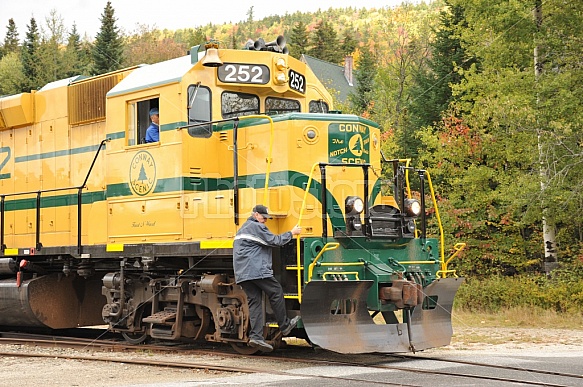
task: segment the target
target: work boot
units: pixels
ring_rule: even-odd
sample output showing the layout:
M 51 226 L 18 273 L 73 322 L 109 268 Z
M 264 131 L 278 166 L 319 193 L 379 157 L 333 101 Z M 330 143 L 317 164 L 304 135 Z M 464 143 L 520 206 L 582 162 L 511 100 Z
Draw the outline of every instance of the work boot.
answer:
M 288 323 L 280 328 L 281 331 L 283 336 L 287 336 L 296 326 L 300 319 L 300 316 L 296 316 L 290 320 L 288 320 Z
M 248 345 L 254 348 L 257 348 L 263 352 L 269 352 L 273 351 L 273 347 L 268 343 L 261 339 L 250 339 L 248 343 Z

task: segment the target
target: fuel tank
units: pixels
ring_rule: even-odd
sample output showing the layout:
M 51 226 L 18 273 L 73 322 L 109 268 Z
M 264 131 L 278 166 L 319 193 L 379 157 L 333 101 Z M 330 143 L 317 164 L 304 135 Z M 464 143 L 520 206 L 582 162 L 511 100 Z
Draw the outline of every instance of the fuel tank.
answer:
M 19 287 L 15 278 L 0 280 L 0 326 L 11 327 L 28 327 L 60 329 L 104 324 L 101 314 L 102 308 L 106 301 L 105 297 L 101 293 L 101 278 L 91 278 L 86 279 L 74 276 L 67 277 L 60 274 L 50 274 L 22 281 Z

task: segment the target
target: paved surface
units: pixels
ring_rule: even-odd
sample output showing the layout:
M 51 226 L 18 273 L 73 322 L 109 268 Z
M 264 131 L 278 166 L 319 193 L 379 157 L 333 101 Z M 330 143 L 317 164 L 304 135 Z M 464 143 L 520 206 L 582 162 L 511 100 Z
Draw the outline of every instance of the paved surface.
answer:
M 400 368 L 391 370 L 378 368 L 345 366 L 315 366 L 285 371 L 285 375 L 259 374 L 250 374 L 188 382 L 155 384 L 141 384 L 140 387 L 181 387 L 222 385 L 241 386 L 332 386 L 336 387 L 357 385 L 372 386 L 381 384 L 437 387 L 474 386 L 485 386 L 489 387 L 531 385 L 559 385 L 572 387 L 583 386 L 583 347 L 580 351 L 537 353 L 493 354 L 477 352 L 431 355 L 433 358 L 468 361 L 519 368 L 516 370 L 510 370 L 440 361 L 420 359 L 390 360 L 376 365 Z M 578 375 L 579 378 L 530 372 L 527 370 L 541 370 Z M 462 374 L 479 375 L 483 378 L 462 377 Z M 500 378 L 510 378 L 520 382 L 501 381 Z M 413 372 L 413 369 L 423 370 L 423 373 Z M 444 375 L 440 373 L 451 373 L 457 376 Z

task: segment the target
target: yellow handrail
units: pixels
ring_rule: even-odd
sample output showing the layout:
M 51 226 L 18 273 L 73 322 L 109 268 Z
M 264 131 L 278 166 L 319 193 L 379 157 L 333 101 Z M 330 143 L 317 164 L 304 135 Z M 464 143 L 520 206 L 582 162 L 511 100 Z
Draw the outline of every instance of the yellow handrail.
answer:
M 317 262 L 322 256 L 325 251 L 333 250 L 339 247 L 339 243 L 334 242 L 330 242 L 325 245 L 324 246 L 314 259 L 312 263 L 309 265 L 308 272 L 308 278 L 306 282 L 306 283 L 310 282 L 312 277 L 313 271 L 313 269 Z
M 365 266 L 365 262 L 328 262 L 326 263 L 320 263 L 320 266 Z
M 302 301 L 302 296 L 301 279 L 302 279 L 300 266 L 301 268 L 300 243 L 300 234 L 296 239 L 296 248 L 297 254 L 296 258 L 297 276 L 298 298 L 300 305 Z M 311 183 L 313 178 L 313 173 L 320 163 L 314 163 L 311 169 L 306 188 L 304 194 L 300 211 L 298 218 L 298 226 L 301 227 L 301 223 L 306 202 Z
M 432 200 L 434 206 L 436 217 L 438 223 L 440 239 L 440 259 L 442 270 L 445 264 L 444 251 L 444 233 L 438 208 L 432 183 L 431 178 L 429 171 L 426 171 L 427 178 Z M 445 274 L 444 276 L 443 278 L 445 278 Z
M 429 171 L 425 171 L 430 191 L 432 202 L 434 206 L 437 221 L 439 230 L 440 244 L 440 263 L 441 269 L 436 273 L 437 275 L 442 274 L 443 278 L 445 278 L 447 273 L 453 273 L 455 276 L 455 270 L 447 270 L 447 266 L 451 260 L 457 256 L 466 246 L 466 243 L 458 243 L 454 246 L 455 252 L 445 262 L 444 232 L 436 199 Z M 411 159 L 399 159 L 399 162 L 405 162 L 406 169 L 405 174 L 407 192 L 409 197 L 411 197 L 411 192 L 408 171 L 408 167 Z M 415 232 L 415 236 L 418 237 L 418 231 L 416 227 Z
M 447 267 L 450 261 L 456 257 L 462 250 L 464 250 L 467 244 L 463 242 L 462 242 L 454 244 L 454 248 L 455 252 L 443 263 L 441 268 L 444 273 L 451 272 L 451 270 L 448 270 Z M 455 270 L 452 271 L 455 273 Z

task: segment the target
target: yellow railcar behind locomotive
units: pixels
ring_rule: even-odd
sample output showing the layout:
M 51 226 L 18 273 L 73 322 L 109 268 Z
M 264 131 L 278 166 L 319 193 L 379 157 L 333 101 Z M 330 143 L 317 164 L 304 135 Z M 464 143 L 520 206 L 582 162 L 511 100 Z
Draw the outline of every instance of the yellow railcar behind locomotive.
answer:
M 274 43 L 257 42 L 255 50 L 219 50 L 211 43 L 203 53 L 195 46 L 187 56 L 151 65 L 138 66 L 91 78 L 74 77 L 49 84 L 38 91 L 0 98 L 0 232 L 2 252 L 0 274 L 0 325 L 60 328 L 105 323 L 134 343 L 149 337 L 172 340 L 187 338 L 229 343 L 246 354 L 248 312 L 244 292 L 233 283 L 231 258 L 234 235 L 255 204 L 266 204 L 275 218 L 267 224 L 273 233 L 282 233 L 300 222 L 303 229 L 300 240 L 275 252 L 276 272 L 285 289 L 289 314 L 302 314 L 307 333 L 295 332 L 324 347 L 341 352 L 400 351 L 447 344 L 451 335 L 450 319 L 434 306 L 441 302 L 448 313 L 460 280 L 441 278 L 448 271 L 437 241 L 418 235 L 413 222 L 418 214 L 405 214 L 415 200 L 405 197 L 404 168 L 394 159 L 395 187 L 404 193 L 387 198 L 380 195 L 380 128 L 366 119 L 331 112 L 332 98 L 306 64 L 287 55 L 281 37 Z M 344 301 L 357 301 L 359 313 L 354 325 L 365 333 L 357 334 L 356 347 L 343 349 L 333 342 L 340 338 L 321 331 L 335 326 L 339 321 L 325 321 L 314 315 L 330 313 L 331 304 L 345 303 L 340 323 L 345 325 L 351 309 Z M 383 315 L 390 337 L 381 346 L 372 339 L 367 308 Z M 151 108 L 160 110 L 160 141 L 149 144 L 144 141 Z M 431 313 L 436 314 L 437 335 L 428 334 Z M 269 325 L 265 335 L 275 343 L 282 340 Z M 362 199 L 367 207 L 356 212 L 347 205 Z M 332 279 L 350 282 L 349 287 L 325 284 Z M 319 302 L 314 299 L 325 289 L 329 293 Z M 302 292 L 310 301 L 302 311 Z M 408 326 L 408 337 L 401 335 L 403 326 Z M 401 310 L 408 310 L 397 322 Z

